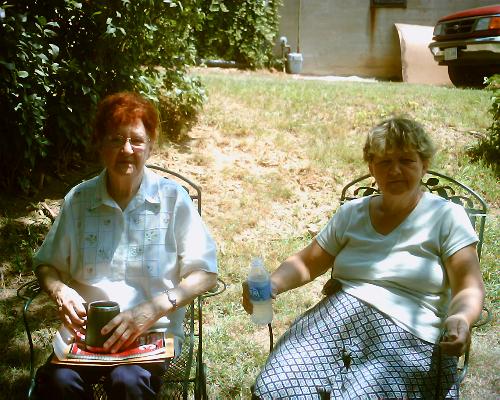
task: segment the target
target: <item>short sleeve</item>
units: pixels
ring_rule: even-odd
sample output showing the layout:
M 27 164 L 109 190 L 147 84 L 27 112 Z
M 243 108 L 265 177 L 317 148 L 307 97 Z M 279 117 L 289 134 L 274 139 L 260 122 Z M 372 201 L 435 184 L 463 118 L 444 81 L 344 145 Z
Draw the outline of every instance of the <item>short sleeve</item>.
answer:
M 179 188 L 177 201 L 174 213 L 174 232 L 177 245 L 177 250 L 180 266 L 180 276 L 183 277 L 195 270 L 217 273 L 216 245 L 208 230 L 194 206 L 192 200 L 184 189 Z
M 74 234 L 72 226 L 71 210 L 69 204 L 70 203 L 66 197 L 60 211 L 49 231 L 42 245 L 34 256 L 33 263 L 34 268 L 40 265 L 50 265 L 62 272 L 69 273 L 70 267 L 70 262 L 71 240 Z
M 440 234 L 441 253 L 441 257 L 444 261 L 459 250 L 471 244 L 478 242 L 478 237 L 465 210 L 462 206 L 449 202 L 449 206 L 446 211 Z
M 351 212 L 353 207 L 357 201 L 352 201 L 342 205 L 315 238 L 319 245 L 332 256 L 336 256 L 344 246 L 343 236 L 346 230 Z

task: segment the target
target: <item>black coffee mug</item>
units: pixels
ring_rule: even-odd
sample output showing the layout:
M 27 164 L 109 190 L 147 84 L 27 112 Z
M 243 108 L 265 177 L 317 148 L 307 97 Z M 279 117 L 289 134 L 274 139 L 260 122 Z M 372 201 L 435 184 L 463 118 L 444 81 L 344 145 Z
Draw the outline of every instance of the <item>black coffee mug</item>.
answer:
M 88 350 L 94 352 L 104 352 L 103 345 L 112 334 L 112 331 L 106 335 L 102 335 L 101 332 L 102 328 L 113 318 L 120 313 L 120 308 L 118 303 L 113 301 L 95 301 L 88 304 L 87 318 L 85 340 L 85 344 Z

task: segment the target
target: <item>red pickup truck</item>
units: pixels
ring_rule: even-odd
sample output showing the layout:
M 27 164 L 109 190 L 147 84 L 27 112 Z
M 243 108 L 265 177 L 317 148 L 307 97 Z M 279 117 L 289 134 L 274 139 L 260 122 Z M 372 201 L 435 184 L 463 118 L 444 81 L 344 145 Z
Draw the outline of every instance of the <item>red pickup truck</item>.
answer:
M 429 45 L 430 50 L 439 65 L 447 65 L 450 79 L 455 86 L 484 87 L 484 78 L 500 73 L 500 4 L 488 6 L 470 9 L 451 14 L 439 19 L 434 29 L 433 40 Z

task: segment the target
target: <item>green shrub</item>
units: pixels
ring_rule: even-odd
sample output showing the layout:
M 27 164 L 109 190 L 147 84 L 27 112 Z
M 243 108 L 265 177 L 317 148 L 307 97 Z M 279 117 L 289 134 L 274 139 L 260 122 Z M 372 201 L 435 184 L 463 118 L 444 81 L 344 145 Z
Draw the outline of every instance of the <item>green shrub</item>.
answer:
M 234 2 L 219 0 L 118 0 L 96 1 L 60 0 L 0 0 L 0 108 L 0 123 L 4 145 L 0 147 L 0 166 L 4 174 L 0 184 L 4 189 L 17 187 L 26 192 L 41 184 L 46 174 L 62 172 L 89 149 L 91 123 L 90 119 L 99 99 L 110 93 L 121 90 L 137 90 L 158 103 L 164 132 L 171 138 L 177 138 L 194 122 L 205 95 L 199 80 L 188 75 L 188 68 L 195 63 L 195 57 L 219 57 L 237 61 L 256 68 L 271 65 L 273 41 L 277 31 L 279 0 L 245 0 Z
M 191 38 L 193 29 L 201 23 L 203 15 L 199 10 L 200 0 L 134 0 L 85 1 L 67 0 L 4 0 L 0 5 L 0 106 L 2 110 L 0 116 L 3 144 L 0 148 L 0 167 L 4 173 L 1 185 L 5 188 L 19 187 L 26 192 L 48 172 L 64 169 L 87 150 L 90 134 L 90 118 L 98 100 L 106 94 L 120 90 L 137 90 L 154 100 L 167 99 L 169 114 L 164 117 L 168 133 L 176 130 L 182 117 L 190 118 L 203 99 L 203 92 L 198 82 L 186 78 L 187 67 L 194 63 L 195 48 Z M 170 109 L 181 115 L 173 118 Z
M 492 125 L 488 129 L 487 133 L 480 138 L 478 143 L 468 151 L 469 156 L 474 160 L 483 160 L 486 164 L 492 168 L 497 176 L 500 176 L 500 103 L 500 75 L 496 74 L 488 79 L 488 84 L 486 89 L 491 91 L 491 107 L 489 111 L 493 117 Z
M 159 110 L 162 122 L 162 134 L 174 141 L 180 139 L 193 125 L 197 120 L 198 113 L 202 106 L 206 97 L 205 91 L 199 78 L 184 74 L 177 80 L 171 83 L 167 90 L 162 91 L 159 97 Z
M 196 30 L 197 50 L 200 57 L 206 59 L 217 58 L 234 61 L 246 65 L 251 68 L 260 68 L 272 66 L 274 59 L 272 51 L 278 30 L 279 17 L 278 13 L 282 0 L 243 0 L 239 1 L 217 0 L 204 1 L 201 6 L 204 16 L 203 24 L 199 25 Z

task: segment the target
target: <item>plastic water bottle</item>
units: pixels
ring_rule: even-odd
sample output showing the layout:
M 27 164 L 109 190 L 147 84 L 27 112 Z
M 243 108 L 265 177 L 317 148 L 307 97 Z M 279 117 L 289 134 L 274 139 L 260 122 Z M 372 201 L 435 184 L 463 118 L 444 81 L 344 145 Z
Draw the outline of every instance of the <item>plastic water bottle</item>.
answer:
M 264 266 L 263 260 L 257 256 L 251 262 L 250 269 L 247 281 L 250 294 L 250 299 L 253 306 L 253 311 L 251 318 L 254 323 L 260 325 L 266 325 L 272 322 L 273 314 L 271 292 L 271 285 L 270 276 Z

